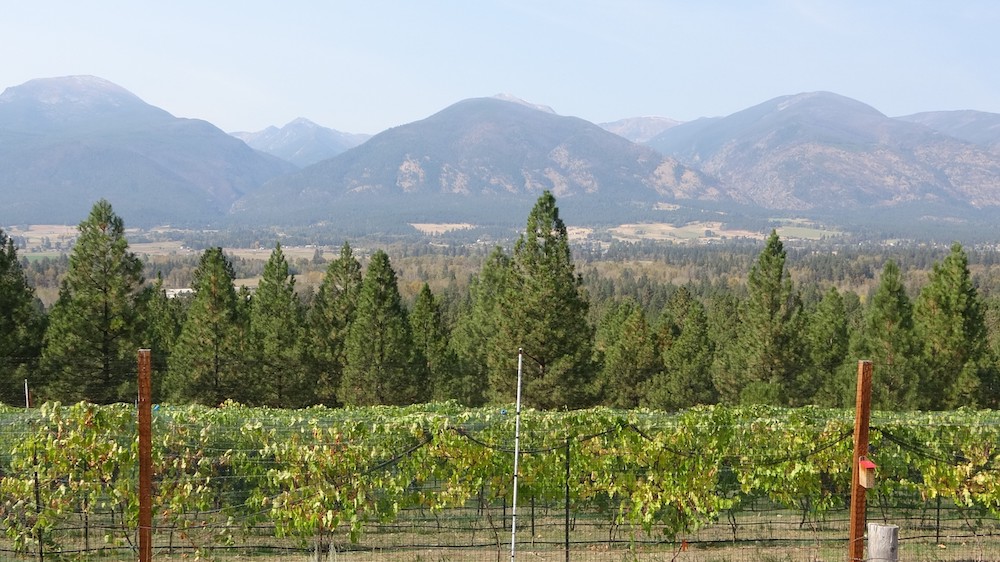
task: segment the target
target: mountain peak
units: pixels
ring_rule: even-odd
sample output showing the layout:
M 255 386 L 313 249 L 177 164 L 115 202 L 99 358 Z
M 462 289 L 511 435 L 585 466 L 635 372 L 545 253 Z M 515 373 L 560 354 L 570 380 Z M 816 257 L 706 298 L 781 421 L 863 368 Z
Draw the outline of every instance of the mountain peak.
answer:
M 174 118 L 167 112 L 148 104 L 129 91 L 107 80 L 95 76 L 80 75 L 34 79 L 20 85 L 6 88 L 0 96 L 0 121 L 15 130 L 55 130 L 87 124 L 106 122 L 110 119 L 143 123 L 158 122 Z
M 884 115 L 876 109 L 862 102 L 836 93 L 825 91 L 815 91 L 777 97 L 760 105 L 765 106 L 773 105 L 776 111 L 785 111 L 791 109 L 798 109 L 804 111 L 809 111 L 819 108 L 826 110 L 837 108 L 854 112 L 865 113 L 884 117 Z
M 616 121 L 598 124 L 604 129 L 619 135 L 637 143 L 646 143 L 667 129 L 681 124 L 683 122 L 660 116 L 642 116 L 622 119 Z
M 368 140 L 369 135 L 345 133 L 319 125 L 308 119 L 300 117 L 289 122 L 281 128 L 270 126 L 263 130 L 255 132 L 233 132 L 232 135 L 242 140 L 252 148 L 278 157 L 301 167 L 307 166 L 339 154 Z
M 285 127 L 317 128 L 320 128 L 321 126 L 310 120 L 304 117 L 298 117 L 286 124 Z
M 515 103 L 535 109 L 544 112 L 552 114 L 556 114 L 553 108 L 545 105 L 537 104 L 532 103 L 507 93 L 500 93 L 493 96 L 494 99 Z
M 122 87 L 107 80 L 95 76 L 85 75 L 33 79 L 21 85 L 6 88 L 0 96 L 0 102 L 15 102 L 20 100 L 29 99 L 41 104 L 52 105 L 68 104 L 93 106 L 106 105 L 120 106 L 124 103 L 144 103 L 141 99 Z

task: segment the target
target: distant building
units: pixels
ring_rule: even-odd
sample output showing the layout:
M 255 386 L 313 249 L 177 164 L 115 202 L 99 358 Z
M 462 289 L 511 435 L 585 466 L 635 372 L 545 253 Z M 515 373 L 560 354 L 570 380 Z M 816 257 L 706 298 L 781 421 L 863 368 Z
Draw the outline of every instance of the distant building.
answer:
M 193 295 L 195 291 L 191 288 L 170 289 L 165 289 L 166 298 L 173 298 L 181 296 Z

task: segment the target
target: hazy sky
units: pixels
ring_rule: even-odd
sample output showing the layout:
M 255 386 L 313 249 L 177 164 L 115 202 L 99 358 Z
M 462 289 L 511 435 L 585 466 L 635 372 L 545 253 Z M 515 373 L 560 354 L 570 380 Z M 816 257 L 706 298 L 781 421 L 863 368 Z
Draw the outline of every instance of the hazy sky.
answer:
M 780 95 L 825 89 L 855 98 L 893 116 L 931 110 L 976 109 L 1000 113 L 1000 3 L 994 0 L 932 1 L 910 0 L 661 0 L 397 0 L 226 1 L 218 0 L 26 1 L 0 0 L 0 89 L 40 77 L 88 74 L 108 79 L 177 116 L 206 119 L 225 130 L 257 130 L 302 116 L 344 132 L 372 133 L 426 117 L 462 99 L 506 93 L 553 108 L 558 113 L 600 122 L 641 115 L 659 115 L 682 120 L 728 114 Z

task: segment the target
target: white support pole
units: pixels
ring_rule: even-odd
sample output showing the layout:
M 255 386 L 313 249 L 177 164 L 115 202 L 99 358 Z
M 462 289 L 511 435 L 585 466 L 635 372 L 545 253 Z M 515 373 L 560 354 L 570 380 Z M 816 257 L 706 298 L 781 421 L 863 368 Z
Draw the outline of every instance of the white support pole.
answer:
M 26 409 L 31 409 L 30 399 L 30 395 L 28 383 L 28 379 L 24 379 L 24 387 L 25 405 Z
M 512 515 L 511 528 L 511 546 L 510 561 L 514 562 L 516 550 L 516 520 L 518 485 L 519 457 L 519 445 L 521 402 L 522 374 L 523 362 L 523 348 L 519 348 L 518 354 L 517 383 L 515 411 L 515 431 L 514 446 L 513 479 Z

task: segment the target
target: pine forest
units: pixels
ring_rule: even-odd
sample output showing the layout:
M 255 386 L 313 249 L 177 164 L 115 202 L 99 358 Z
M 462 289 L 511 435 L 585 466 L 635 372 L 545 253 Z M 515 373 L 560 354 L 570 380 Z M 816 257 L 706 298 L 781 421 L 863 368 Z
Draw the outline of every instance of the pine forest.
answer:
M 873 398 L 876 410 L 938 410 L 997 407 L 1000 396 L 1000 302 L 994 297 L 996 252 L 986 248 L 929 248 L 916 245 L 825 248 L 821 245 L 788 247 L 775 230 L 763 241 L 713 248 L 646 243 L 573 243 L 552 193 L 541 195 L 513 245 L 431 251 L 399 244 L 359 251 L 345 240 L 338 255 L 291 262 L 276 241 L 266 262 L 252 263 L 209 245 L 195 263 L 144 259 L 130 249 L 124 221 L 103 199 L 79 225 L 76 240 L 60 258 L 20 259 L 14 239 L 0 230 L 0 379 L 3 402 L 23 405 L 26 384 L 36 401 L 114 403 L 134 400 L 136 349 L 153 350 L 155 402 L 217 406 L 225 402 L 280 408 L 398 405 L 452 401 L 469 407 L 513 402 L 517 350 L 532 358 L 524 372 L 524 405 L 545 411 L 603 406 L 674 411 L 704 404 L 844 407 L 853 404 L 856 361 L 869 358 L 876 365 Z M 193 290 L 168 298 L 166 284 L 180 278 Z M 236 279 L 256 277 L 252 290 Z M 39 297 L 42 291 L 53 291 L 46 306 Z

